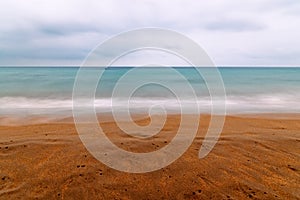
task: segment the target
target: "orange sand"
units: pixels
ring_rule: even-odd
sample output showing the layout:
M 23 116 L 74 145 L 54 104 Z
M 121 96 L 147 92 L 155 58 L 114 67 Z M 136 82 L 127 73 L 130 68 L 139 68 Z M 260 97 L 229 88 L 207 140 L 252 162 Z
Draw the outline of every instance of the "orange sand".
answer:
M 91 156 L 80 141 L 73 124 L 66 120 L 58 122 L 30 125 L 0 126 L 0 199 L 155 199 L 245 199 L 249 198 L 258 199 L 300 199 L 300 120 L 299 116 L 284 115 L 276 118 L 265 116 L 227 116 L 225 126 L 219 141 L 211 153 L 203 159 L 198 159 L 198 153 L 206 131 L 210 117 L 204 114 L 201 118 L 199 131 L 193 143 L 186 153 L 172 164 L 160 170 L 143 174 L 131 174 L 117 171 L 106 166 Z M 157 136 L 140 141 L 122 133 L 113 122 L 107 122 L 100 124 L 114 143 L 128 151 L 139 152 L 149 152 L 168 144 L 174 135 L 178 126 L 180 116 L 170 115 L 164 128 Z M 148 119 L 141 119 L 136 122 L 142 126 L 148 123 Z

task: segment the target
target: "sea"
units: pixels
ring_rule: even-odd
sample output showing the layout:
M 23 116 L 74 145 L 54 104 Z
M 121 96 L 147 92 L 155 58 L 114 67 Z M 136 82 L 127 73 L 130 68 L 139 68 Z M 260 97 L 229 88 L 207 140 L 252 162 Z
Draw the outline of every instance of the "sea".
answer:
M 214 69 L 206 68 L 182 67 L 140 67 L 117 66 L 104 68 L 93 68 L 80 80 L 86 80 L 80 89 L 88 91 L 95 86 L 92 103 L 98 113 L 114 112 L 125 112 L 142 113 L 156 110 L 152 108 L 165 109 L 166 112 L 175 113 L 185 112 L 190 113 L 209 113 L 213 104 L 220 104 L 225 105 L 226 114 L 261 113 L 300 113 L 300 67 L 218 67 Z M 32 115 L 45 115 L 50 114 L 66 116 L 72 116 L 74 91 L 74 84 L 78 78 L 79 67 L 61 66 L 21 67 L 12 66 L 8 67 L 0 67 L 0 116 L 21 115 L 25 116 Z M 89 84 L 90 76 L 99 76 L 98 82 Z M 219 87 L 221 93 L 210 91 L 209 87 L 213 89 Z M 84 93 L 76 98 L 85 98 Z M 181 109 L 182 105 L 189 109 Z M 210 72 L 217 71 L 219 75 Z M 206 73 L 201 74 L 201 70 Z M 86 105 L 82 105 L 83 110 Z

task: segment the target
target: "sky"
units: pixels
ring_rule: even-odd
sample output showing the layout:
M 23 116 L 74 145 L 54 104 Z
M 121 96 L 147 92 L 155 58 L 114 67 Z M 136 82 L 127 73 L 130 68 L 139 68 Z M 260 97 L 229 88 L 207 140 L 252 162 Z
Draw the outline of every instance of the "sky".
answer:
M 300 0 L 214 0 L 210 1 L 182 0 L 66 0 L 53 0 L 49 1 L 37 0 L 0 0 L 0 65 L 80 65 L 91 50 L 105 40 L 121 32 L 144 27 L 154 27 L 170 29 L 186 35 L 204 48 L 216 65 L 221 66 L 300 66 Z

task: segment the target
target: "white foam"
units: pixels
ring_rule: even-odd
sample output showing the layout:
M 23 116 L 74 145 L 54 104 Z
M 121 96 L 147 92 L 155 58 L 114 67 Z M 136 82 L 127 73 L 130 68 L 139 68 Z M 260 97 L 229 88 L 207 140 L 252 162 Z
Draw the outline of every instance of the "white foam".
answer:
M 165 108 L 169 111 L 180 112 L 180 106 L 184 106 L 185 108 L 189 108 L 192 112 L 196 110 L 194 106 L 198 106 L 201 112 L 209 112 L 211 108 L 212 104 L 210 97 L 204 97 L 202 98 L 198 97 L 197 105 L 190 99 L 185 99 L 180 102 L 174 98 L 133 98 L 128 101 L 127 99 L 118 98 L 110 99 L 112 98 L 95 99 L 94 104 L 97 112 L 111 112 L 112 108 L 116 111 L 125 111 L 129 108 L 133 112 L 144 112 L 154 106 L 160 106 Z M 300 112 L 300 96 L 276 94 L 277 95 L 237 96 L 228 96 L 226 100 L 227 113 L 263 112 Z M 2 97 L 0 100 L 0 114 L 19 112 L 33 113 L 31 112 L 40 113 L 38 112 L 46 113 L 69 112 L 72 110 L 73 103 L 72 99 L 42 99 L 36 98 L 14 97 Z M 222 100 L 214 102 L 218 105 L 222 105 Z M 86 107 L 92 105 L 84 105 L 83 103 L 82 108 Z

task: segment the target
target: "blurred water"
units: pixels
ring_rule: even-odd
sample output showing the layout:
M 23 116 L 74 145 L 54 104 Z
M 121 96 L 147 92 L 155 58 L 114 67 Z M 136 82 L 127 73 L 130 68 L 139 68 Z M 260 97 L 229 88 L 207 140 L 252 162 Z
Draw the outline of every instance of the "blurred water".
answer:
M 46 113 L 71 113 L 72 105 L 72 91 L 77 72 L 79 67 L 0 67 L 0 115 L 15 113 L 35 114 Z M 291 112 L 295 113 L 300 112 L 300 68 L 292 68 L 248 67 L 244 68 L 240 67 L 228 67 L 219 69 L 224 82 L 227 96 L 227 113 L 287 112 Z M 112 68 L 106 68 L 98 86 L 95 96 L 95 104 L 98 112 L 109 112 L 112 106 L 118 107 L 120 111 L 127 108 L 128 100 L 121 94 L 114 96 L 113 103 L 111 98 L 113 89 L 118 80 L 129 71 L 133 69 L 129 67 L 114 67 Z M 149 84 L 140 88 L 134 93 L 130 103 L 130 108 L 136 112 L 144 112 L 152 105 L 162 105 L 167 107 L 175 112 L 178 111 L 179 103 L 169 89 L 155 84 Z M 179 89 L 185 97 L 183 103 L 188 106 L 190 105 L 192 110 L 195 105 L 189 102 L 190 98 L 189 93 L 185 94 L 186 85 L 176 77 L 166 71 L 166 68 L 152 67 L 154 68 L 140 68 L 137 75 L 129 77 L 120 87 L 127 87 L 146 77 L 154 77 L 157 79 L 164 80 L 172 84 L 172 87 Z M 208 112 L 211 104 L 209 93 L 203 79 L 194 68 L 184 67 L 176 67 L 175 69 L 189 81 L 193 88 L 198 98 L 198 104 L 202 112 Z M 201 69 L 209 72 L 210 68 Z M 215 76 L 208 77 L 213 81 Z M 85 78 L 89 81 L 89 76 Z

